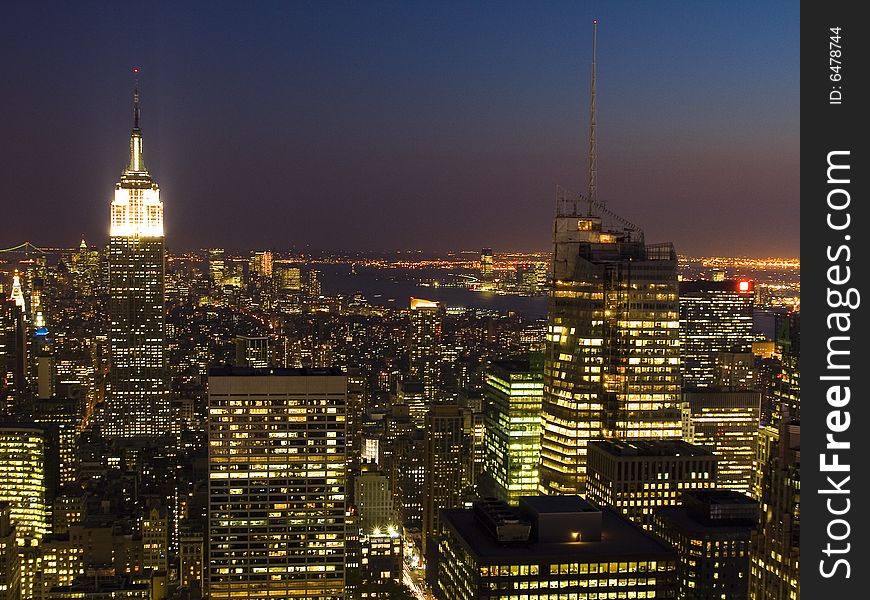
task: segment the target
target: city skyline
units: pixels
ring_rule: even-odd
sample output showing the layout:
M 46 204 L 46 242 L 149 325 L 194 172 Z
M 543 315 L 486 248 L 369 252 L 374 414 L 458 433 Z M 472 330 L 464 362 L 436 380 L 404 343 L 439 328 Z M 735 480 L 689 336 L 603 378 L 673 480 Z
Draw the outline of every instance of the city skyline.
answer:
M 772 9 L 728 8 L 731 17 L 760 17 L 729 26 L 720 8 L 620 3 L 603 9 L 573 5 L 372 4 L 262 4 L 255 12 L 224 4 L 86 6 L 72 15 L 47 4 L 14 13 L 42 16 L 13 30 L 36 32 L 15 67 L 57 58 L 53 92 L 56 111 L 40 111 L 38 89 L 22 79 L 11 95 L 12 129 L 33 132 L 4 146 L 0 196 L 27 188 L 0 232 L 0 600 L 125 597 L 146 600 L 497 600 L 644 598 L 795 600 L 800 593 L 800 260 L 773 248 L 787 237 L 796 243 L 792 191 L 791 108 L 765 93 L 769 82 L 791 77 L 783 68 L 747 88 L 764 61 L 746 62 L 786 39 L 771 30 Z M 748 53 L 733 46 L 761 24 L 769 36 Z M 109 148 L 122 166 L 112 188 L 101 179 Z M 129 68 L 129 94 L 115 99 L 117 71 Z M 124 151 L 105 131 L 116 127 L 130 131 Z M 86 71 L 66 87 L 69 57 Z M 588 91 L 562 84 L 570 71 Z M 573 55 L 591 58 L 582 78 Z M 128 108 L 117 124 L 113 101 Z M 603 46 L 608 23 L 621 23 Z M 97 119 L 71 117 L 101 110 Z
M 673 239 L 680 254 L 797 255 L 797 98 L 796 60 L 774 73 L 774 62 L 797 56 L 797 19 L 784 18 L 791 6 L 703 8 L 667 3 L 650 9 L 624 3 L 614 7 L 550 5 L 530 19 L 531 6 L 515 4 L 499 15 L 479 8 L 403 6 L 276 7 L 239 22 L 225 4 L 210 11 L 143 11 L 137 33 L 119 37 L 116 25 L 126 20 L 126 7 L 107 12 L 83 9 L 71 15 L 19 8 L 12 15 L 21 28 L 45 37 L 35 51 L 14 62 L 21 85 L 10 96 L 10 138 L 0 194 L 30 198 L 0 230 L 6 246 L 29 239 L 40 245 L 73 245 L 82 235 L 101 244 L 106 233 L 98 209 L 118 168 L 119 128 L 126 122 L 132 65 L 141 65 L 145 129 L 156 158 L 152 167 L 165 189 L 169 246 L 183 249 L 209 246 L 322 248 L 372 250 L 419 248 L 429 251 L 492 246 L 499 250 L 538 250 L 548 247 L 555 184 L 584 190 L 591 18 L 599 18 L 599 197 L 612 208 L 645 224 L 648 240 Z M 51 47 L 95 33 L 74 58 L 52 54 Z M 767 58 L 761 65 L 748 62 L 741 35 L 764 45 Z M 35 46 L 31 35 L 9 38 L 12 53 Z M 327 201 L 342 219 L 319 219 Z M 217 31 L 226 48 L 206 53 Z M 47 214 L 40 199 L 64 199 Z M 44 164 L 52 164 L 57 177 L 44 178 Z M 758 42 L 761 27 L 777 34 Z M 66 91 L 62 103 L 55 101 L 58 86 Z M 296 35 L 281 36 L 281 23 Z M 44 28 L 26 27 L 39 17 Z M 665 23 L 675 34 L 661 35 Z

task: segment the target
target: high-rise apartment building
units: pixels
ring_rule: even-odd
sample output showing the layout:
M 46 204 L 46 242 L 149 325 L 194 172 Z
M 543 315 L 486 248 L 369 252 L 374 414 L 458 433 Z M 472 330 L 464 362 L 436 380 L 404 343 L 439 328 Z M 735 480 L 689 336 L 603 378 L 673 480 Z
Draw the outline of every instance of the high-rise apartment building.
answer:
M 710 389 L 686 392 L 683 397 L 684 441 L 710 449 L 718 458 L 718 487 L 750 494 L 754 476 L 754 464 L 759 431 L 761 394 L 754 391 L 737 391 Z
M 103 434 L 109 437 L 131 438 L 161 436 L 170 432 L 170 410 L 166 364 L 165 289 L 165 260 L 163 210 L 159 187 L 144 163 L 142 134 L 139 121 L 138 83 L 134 93 L 134 121 L 130 141 L 129 160 L 116 187 L 112 204 L 109 249 L 109 346 L 111 363 L 103 418 Z
M 45 429 L 37 425 L 14 423 L 0 426 L 0 505 L 7 504 L 16 542 L 19 574 L 19 584 L 22 598 L 32 598 L 35 592 L 39 565 L 39 544 L 49 530 L 48 502 L 49 498 L 48 456 L 51 452 Z
M 796 421 L 785 421 L 770 435 L 769 427 L 761 433 L 767 450 L 764 454 L 765 461 L 759 465 L 761 486 L 759 499 L 761 518 L 758 531 L 753 540 L 751 556 L 750 597 L 754 600 L 797 600 L 800 594 L 800 424 Z
M 214 287 L 220 287 L 223 285 L 225 273 L 225 250 L 221 248 L 213 248 L 208 250 L 208 272 L 210 284 Z
M 518 504 L 520 496 L 537 495 L 539 481 L 538 472 L 540 456 L 541 406 L 543 390 L 543 374 L 542 363 L 536 355 L 531 358 L 518 358 L 492 362 L 485 372 L 484 425 L 484 471 L 482 487 L 485 495 L 494 497 L 510 504 Z
M 19 546 L 36 546 L 48 531 L 49 525 L 47 505 L 46 457 L 48 445 L 44 428 L 38 425 L 16 424 L 0 424 L 0 502 L 8 502 L 11 523 L 14 527 Z
M 443 519 L 446 533 L 440 542 L 435 597 L 445 600 L 536 598 L 676 598 L 676 551 L 607 509 L 599 509 L 578 496 L 548 497 L 521 497 L 518 508 L 493 499 L 476 501 L 471 509 L 451 509 L 443 511 Z
M 479 265 L 479 269 L 481 280 L 486 281 L 491 281 L 493 277 L 493 270 L 494 264 L 492 248 L 483 248 L 480 254 Z
M 680 281 L 679 292 L 681 365 L 683 388 L 687 390 L 712 386 L 715 382 L 717 353 L 723 352 L 750 353 L 753 339 L 753 321 L 754 289 L 753 282 L 746 280 L 730 280 L 712 281 Z
M 312 299 L 316 299 L 320 297 L 322 290 L 319 271 L 313 268 L 308 269 L 305 282 L 305 294 Z
M 682 505 L 656 509 L 653 522 L 653 533 L 676 549 L 680 556 L 678 566 L 679 598 L 687 600 L 749 600 L 750 545 L 751 535 L 758 522 L 758 503 L 746 496 L 732 490 L 705 490 L 684 493 Z
M 10 415 L 15 412 L 16 407 L 24 400 L 28 387 L 26 375 L 28 366 L 27 355 L 25 313 L 23 306 L 23 296 L 20 302 L 11 296 L 7 298 L 0 298 L 0 414 Z
M 0 600 L 20 600 L 20 571 L 14 527 L 11 520 L 10 507 L 8 502 L 0 502 Z
M 425 555 L 433 539 L 441 532 L 440 510 L 460 506 L 470 490 L 471 455 L 470 424 L 470 413 L 457 405 L 434 405 L 427 415 L 425 434 L 425 479 L 423 494 L 423 550 Z
M 610 440 L 589 443 L 586 497 L 595 504 L 613 508 L 646 529 L 650 529 L 655 509 L 660 507 L 678 505 L 684 493 L 691 490 L 705 490 L 717 487 L 717 457 L 708 449 L 679 440 L 641 441 L 632 442 Z
M 786 314 L 778 315 L 775 322 L 775 340 L 776 352 L 780 358 L 780 368 L 775 378 L 771 396 L 773 401 L 768 410 L 770 417 L 768 423 L 777 429 L 783 420 L 800 420 L 800 313 L 791 312 Z
M 547 343 L 544 368 L 543 429 L 541 456 L 541 491 L 550 494 L 581 493 L 585 487 L 587 443 L 603 439 L 663 439 L 680 437 L 679 326 L 676 253 L 671 243 L 646 246 L 642 231 L 606 210 L 599 202 L 563 195 L 558 198 L 554 233 L 553 286 L 549 295 Z M 623 226 L 607 225 L 605 216 Z
M 210 598 L 284 599 L 327 599 L 344 597 L 346 493 L 346 414 L 347 378 L 336 369 L 274 369 L 226 368 L 211 370 L 209 380 L 209 513 L 207 586 Z
M 442 308 L 441 303 L 417 298 L 411 298 L 410 303 L 409 368 L 411 379 L 422 381 L 424 398 L 428 403 L 435 399 L 439 384 L 440 358 L 441 350 Z

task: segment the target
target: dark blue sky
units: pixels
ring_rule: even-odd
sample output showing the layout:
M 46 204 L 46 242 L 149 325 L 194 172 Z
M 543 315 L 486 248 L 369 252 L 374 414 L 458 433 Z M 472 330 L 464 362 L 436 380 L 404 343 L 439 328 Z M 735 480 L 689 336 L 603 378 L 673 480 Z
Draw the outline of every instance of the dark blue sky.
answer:
M 585 190 L 591 20 L 599 18 L 598 106 L 599 196 L 610 208 L 645 228 L 649 242 L 673 240 L 682 254 L 797 255 L 799 216 L 799 6 L 797 2 L 529 2 L 336 2 L 34 3 L 5 6 L 1 42 L 5 83 L 0 99 L 0 244 L 7 246 L 28 239 L 38 244 L 74 245 L 82 234 L 95 243 L 106 240 L 112 188 L 123 166 L 131 121 L 131 66 L 141 67 L 142 120 L 147 164 L 161 185 L 166 210 L 168 245 L 174 249 L 206 246 L 339 249 L 549 249 L 555 184 Z

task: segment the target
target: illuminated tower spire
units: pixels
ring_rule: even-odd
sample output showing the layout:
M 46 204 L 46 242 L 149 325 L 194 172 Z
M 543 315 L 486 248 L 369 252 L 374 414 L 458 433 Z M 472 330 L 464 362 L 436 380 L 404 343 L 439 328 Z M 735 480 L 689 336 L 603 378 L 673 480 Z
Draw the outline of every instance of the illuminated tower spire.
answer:
M 596 133 L 596 64 L 597 42 L 597 19 L 593 19 L 593 42 L 591 72 L 590 116 L 589 148 L 588 199 L 590 203 L 590 210 L 593 203 L 597 201 L 596 194 L 597 181 L 596 180 L 597 158 Z
M 110 236 L 127 236 L 134 235 L 154 237 L 163 236 L 163 206 L 160 200 L 159 187 L 146 168 L 143 156 L 143 138 L 140 126 L 140 117 L 138 79 L 138 68 L 134 68 L 133 127 L 131 132 L 129 161 L 121 176 L 120 181 L 116 184 L 115 199 L 112 204 L 112 212 Z
M 23 311 L 25 310 L 25 300 L 20 281 L 20 276 L 16 270 L 13 276 L 13 284 L 9 300 L 13 302 Z
M 128 177 L 133 174 L 139 178 L 148 176 L 148 172 L 144 163 L 142 134 L 140 127 L 140 111 L 138 81 L 138 67 L 133 69 L 134 75 L 133 114 L 133 126 L 131 134 L 130 147 L 130 156 L 129 161 L 124 173 L 124 177 Z

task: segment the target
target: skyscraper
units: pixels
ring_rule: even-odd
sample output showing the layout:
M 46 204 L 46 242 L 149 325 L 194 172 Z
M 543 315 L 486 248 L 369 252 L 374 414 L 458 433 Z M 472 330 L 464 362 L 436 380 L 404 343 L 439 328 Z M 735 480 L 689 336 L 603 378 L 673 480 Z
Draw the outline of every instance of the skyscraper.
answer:
M 23 399 L 28 388 L 26 377 L 27 369 L 27 356 L 25 312 L 19 303 L 11 296 L 9 299 L 0 298 L 0 413 L 11 415 Z
M 597 441 L 589 444 L 586 495 L 587 499 L 599 506 L 612 507 L 646 529 L 651 529 L 654 510 L 659 507 L 678 505 L 684 492 L 691 490 L 703 490 L 717 488 L 717 457 L 708 449 L 679 440 L 629 442 L 619 441 Z
M 18 424 L 0 425 L 0 505 L 8 503 L 10 519 L 18 549 L 21 597 L 29 599 L 33 595 L 37 571 L 39 546 L 43 537 L 49 530 L 49 523 L 47 506 L 48 496 L 47 457 L 48 443 L 44 429 L 36 425 Z
M 0 600 L 18 600 L 20 596 L 20 571 L 14 525 L 12 524 L 10 507 L 7 502 L 0 502 Z
M 130 140 L 129 160 L 115 189 L 115 196 L 112 203 L 109 250 L 109 344 L 111 363 L 102 431 L 108 437 L 149 437 L 167 434 L 170 430 L 170 413 L 166 365 L 164 296 L 165 286 L 165 262 L 163 210 L 159 186 L 152 178 L 144 162 L 137 81 L 134 93 L 134 120 Z
M 678 566 L 679 598 L 689 600 L 747 600 L 749 596 L 750 548 L 751 533 L 758 523 L 758 502 L 732 490 L 703 490 L 687 492 L 683 496 L 682 506 L 672 506 L 656 509 L 653 522 L 653 533 L 676 549 L 681 557 Z
M 596 123 L 595 118 L 596 56 L 594 32 L 593 41 L 588 190 L 584 197 L 557 191 L 551 288 L 548 303 L 548 327 L 544 368 L 543 427 L 541 455 L 541 492 L 548 494 L 582 494 L 586 479 L 586 447 L 590 440 L 621 438 L 630 440 L 680 438 L 679 314 L 676 253 L 671 242 L 646 246 L 643 230 L 609 210 L 597 197 Z
M 800 580 L 800 423 L 796 421 L 782 421 L 778 432 L 771 436 L 762 430 L 762 436 L 767 447 L 766 461 L 759 465 L 761 487 L 759 500 L 761 517 L 758 533 L 753 537 L 751 557 L 750 598 L 757 600 L 789 600 L 799 598 Z
M 208 264 L 209 282 L 214 287 L 222 287 L 225 273 L 225 250 L 221 248 L 214 248 L 208 250 Z
M 229 368 L 211 370 L 209 381 L 209 553 L 208 582 L 210 598 L 322 600 L 344 597 L 346 481 L 346 417 L 347 378 L 336 369 L 275 369 Z
M 482 248 L 480 255 L 479 266 L 480 276 L 483 281 L 491 281 L 493 277 L 493 269 L 494 265 L 492 248 Z
M 679 286 L 681 365 L 683 388 L 687 390 L 712 386 L 715 382 L 717 353 L 726 352 L 747 353 L 751 351 L 753 327 L 753 303 L 754 295 L 752 282 L 745 280 L 723 280 L 719 281 L 682 281 Z
M 426 445 L 426 463 L 423 499 L 423 550 L 428 560 L 428 553 L 438 544 L 434 540 L 441 532 L 440 510 L 460 506 L 470 490 L 471 455 L 470 424 L 470 412 L 455 405 L 434 405 L 427 416 L 425 437 Z
M 485 449 L 483 488 L 485 494 L 511 504 L 518 504 L 520 496 L 536 495 L 539 483 L 538 471 L 540 454 L 542 378 L 542 366 L 539 358 L 533 356 L 533 360 L 518 358 L 509 360 L 493 361 L 485 373 L 484 441 Z
M 685 393 L 683 409 L 684 427 L 684 438 L 687 442 L 706 447 L 719 457 L 718 466 L 718 486 L 748 494 L 752 488 L 754 463 L 759 431 L 760 405 L 760 393 L 753 391 L 704 390 Z
M 602 216 L 611 214 L 598 203 L 590 201 L 588 214 L 579 207 L 581 200 L 562 197 L 559 201 L 555 226 L 554 284 L 549 296 L 547 345 L 544 370 L 544 383 L 541 488 L 545 493 L 556 494 L 582 492 L 586 477 L 586 444 L 592 440 L 617 438 L 634 439 L 677 438 L 681 436 L 676 255 L 671 243 L 646 246 L 641 231 L 629 223 L 621 230 L 605 228 Z
M 45 431 L 41 426 L 22 424 L 1 424 L 0 429 L 0 502 L 8 502 L 10 510 L 11 522 L 15 529 L 19 546 L 36 546 L 48 530 L 46 459 L 47 444 Z
M 435 398 L 439 382 L 439 369 L 442 316 L 441 303 L 417 298 L 410 298 L 410 329 L 409 362 L 410 377 L 423 383 L 424 398 L 429 404 Z

